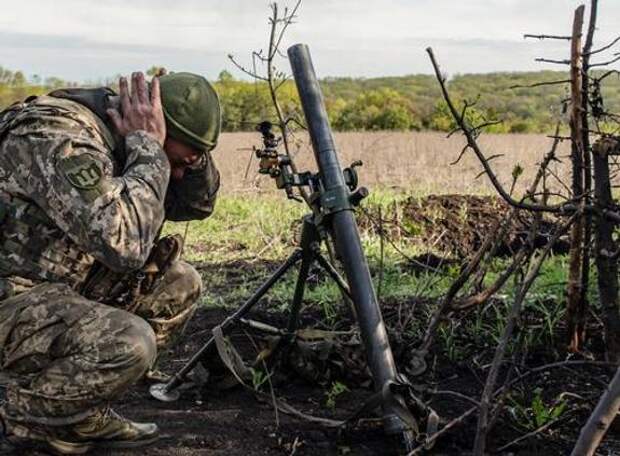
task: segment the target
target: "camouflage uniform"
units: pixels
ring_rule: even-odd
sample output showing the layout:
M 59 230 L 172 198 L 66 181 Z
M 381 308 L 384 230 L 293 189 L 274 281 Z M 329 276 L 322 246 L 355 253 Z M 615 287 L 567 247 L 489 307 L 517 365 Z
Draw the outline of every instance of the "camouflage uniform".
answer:
M 168 343 L 183 327 L 194 311 L 201 288 L 200 276 L 189 264 L 175 261 L 148 295 L 140 295 L 130 304 L 134 313 L 86 298 L 80 292 L 93 265 L 97 262 L 117 274 L 131 273 L 145 264 L 165 219 L 186 220 L 207 217 L 212 210 L 220 178 L 209 154 L 180 181 L 169 182 L 170 166 L 162 147 L 144 132 L 132 132 L 124 140 L 114 135 L 105 118 L 105 109 L 112 91 L 100 89 L 32 98 L 0 113 L 0 374 L 8 376 L 7 401 L 0 412 L 8 421 L 51 426 L 63 426 L 79 422 L 134 383 L 154 362 L 158 348 Z

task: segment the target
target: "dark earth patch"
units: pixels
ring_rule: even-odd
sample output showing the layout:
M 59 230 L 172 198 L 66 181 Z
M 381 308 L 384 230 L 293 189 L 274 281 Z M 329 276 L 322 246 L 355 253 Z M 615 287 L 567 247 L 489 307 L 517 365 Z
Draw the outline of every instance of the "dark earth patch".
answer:
M 116 405 L 130 418 L 156 421 L 169 437 L 144 450 L 112 453 L 122 455 L 138 454 L 159 455 L 244 455 L 252 454 L 343 455 L 385 455 L 398 454 L 399 446 L 385 436 L 379 424 L 370 422 L 345 432 L 340 432 L 282 414 L 277 425 L 273 406 L 267 401 L 259 400 L 250 392 L 239 387 L 223 392 L 188 390 L 179 402 L 168 404 L 158 403 L 148 396 L 146 383 L 136 387 Z M 581 427 L 610 377 L 610 371 L 603 367 L 585 364 L 555 368 L 534 373 L 513 384 L 509 396 L 502 398 L 508 411 L 516 401 L 530 405 L 536 388 L 541 388 L 545 403 L 563 394 L 570 405 L 562 419 L 547 432 L 542 432 L 497 454 L 510 455 L 563 455 L 569 453 Z M 457 392 L 474 399 L 479 398 L 492 351 L 489 347 L 469 347 L 476 352 L 475 359 L 451 361 L 438 346 L 429 359 L 429 369 L 421 376 L 414 379 L 414 383 L 436 390 Z M 275 385 L 276 394 L 298 409 L 311 414 L 336 418 L 342 418 L 353 412 L 371 392 L 367 389 L 352 386 L 350 391 L 337 397 L 335 410 L 326 408 L 326 388 L 290 375 Z M 202 309 L 191 323 L 184 341 L 170 355 L 161 367 L 168 372 L 178 369 L 208 336 L 210 328 L 222 320 L 227 313 L 220 309 Z M 475 415 L 441 438 L 429 455 L 466 455 L 472 447 L 476 423 Z M 499 416 L 489 442 L 490 453 L 529 431 L 518 424 L 511 414 L 504 410 Z M 441 415 L 443 425 L 472 406 L 469 401 L 450 395 L 425 394 L 424 398 Z M 552 351 L 542 350 L 528 355 L 523 366 L 534 367 L 558 361 Z M 612 429 L 599 454 L 618 454 L 620 443 Z M 400 366 L 408 362 L 407 340 L 393 340 Z M 252 315 L 258 320 L 281 323 L 286 316 L 258 311 Z M 234 331 L 233 339 L 242 352 L 250 345 L 241 331 Z M 511 369 L 511 379 L 527 372 L 527 367 Z M 599 341 L 594 338 L 590 348 L 595 349 Z

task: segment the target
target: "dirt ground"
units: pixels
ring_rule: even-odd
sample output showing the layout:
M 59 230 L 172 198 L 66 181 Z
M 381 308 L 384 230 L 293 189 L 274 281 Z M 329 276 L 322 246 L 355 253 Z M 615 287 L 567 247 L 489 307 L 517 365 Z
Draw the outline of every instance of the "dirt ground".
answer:
M 141 454 L 156 455 L 263 455 L 280 454 L 291 455 L 397 454 L 398 444 L 387 439 L 378 423 L 370 423 L 357 430 L 340 431 L 291 417 L 280 412 L 276 415 L 273 405 L 239 386 L 225 392 L 206 389 L 185 391 L 179 401 L 172 403 L 160 403 L 149 397 L 147 383 L 138 386 L 119 401 L 117 408 L 124 414 L 134 419 L 153 421 L 158 423 L 166 437 L 147 449 L 112 453 L 102 451 L 95 454 L 102 455 L 113 454 L 124 455 Z M 338 397 L 336 410 L 332 411 L 326 410 L 324 389 L 292 376 L 276 386 L 276 396 L 305 413 L 339 419 L 353 413 L 362 401 L 370 394 L 369 390 L 357 388 Z M 224 319 L 227 312 L 221 309 L 201 309 L 190 325 L 184 342 L 168 356 L 162 367 L 164 371 L 171 372 L 180 366 L 210 336 L 210 329 Z M 241 331 L 233 331 L 232 341 L 242 349 L 247 347 L 248 340 Z M 282 315 L 269 316 L 262 312 L 258 312 L 260 320 L 282 321 Z
M 240 387 L 224 392 L 188 390 L 177 403 L 159 403 L 149 397 L 145 383 L 132 390 L 115 406 L 130 418 L 157 422 L 166 436 L 150 448 L 133 451 L 95 453 L 101 455 L 115 454 L 178 455 L 395 455 L 401 450 L 398 442 L 387 438 L 378 422 L 369 422 L 341 432 L 279 413 L 277 418 L 271 403 L 258 399 L 250 392 Z M 576 395 L 585 400 L 585 405 L 577 408 L 558 423 L 550 433 L 542 433 L 497 454 L 508 455 L 559 455 L 568 454 L 581 426 L 610 376 L 606 368 L 585 365 L 572 368 L 550 369 L 534 374 L 515 384 L 514 390 L 530 391 L 535 384 L 544 387 L 545 395 L 551 397 L 559 394 Z M 343 418 L 353 412 L 370 393 L 368 389 L 356 387 L 338 397 L 333 411 L 326 408 L 325 388 L 291 375 L 286 381 L 275 386 L 277 396 L 305 413 L 334 418 Z M 420 377 L 413 379 L 415 384 L 430 386 L 435 390 L 452 391 L 473 398 L 479 397 L 485 375 L 470 362 L 453 362 L 439 354 L 432 358 L 428 371 Z M 188 329 L 187 337 L 162 367 L 167 371 L 179 367 L 208 336 L 210 327 L 218 323 L 226 314 L 225 310 L 201 310 Z M 474 416 L 444 436 L 428 455 L 466 455 L 472 447 L 476 421 Z M 424 398 L 439 414 L 444 424 L 467 410 L 472 405 L 460 397 L 425 394 Z M 490 449 L 496 449 L 526 433 L 505 416 L 500 416 L 490 442 Z M 605 454 L 620 454 L 620 440 L 616 440 L 612 431 L 605 442 Z M 407 354 L 402 344 L 395 344 L 395 352 L 402 367 L 407 364 Z M 257 319 L 280 322 L 283 315 L 259 313 Z M 545 364 L 548 353 L 531 354 L 537 365 Z M 481 351 L 481 357 L 490 357 L 491 352 Z M 236 333 L 237 344 L 243 335 Z
M 91 454 L 102 456 L 114 455 L 125 456 L 140 454 L 152 456 L 176 455 L 397 455 L 400 448 L 397 442 L 386 437 L 378 423 L 369 422 L 345 431 L 333 430 L 279 413 L 277 420 L 272 404 L 257 399 L 252 393 L 239 387 L 226 392 L 187 390 L 177 403 L 159 403 L 148 395 L 148 384 L 138 385 L 113 406 L 131 419 L 153 421 L 160 425 L 164 437 L 150 447 L 129 451 L 99 451 Z M 543 433 L 501 452 L 492 451 L 524 434 L 504 417 L 500 417 L 490 443 L 491 454 L 510 455 L 568 455 L 582 423 L 589 414 L 589 407 L 581 407 L 561 421 L 552 433 Z M 532 389 L 533 385 L 542 385 L 549 396 L 562 392 L 582 397 L 594 402 L 609 379 L 609 372 L 597 366 L 581 366 L 573 368 L 542 371 L 516 384 L 515 388 Z M 287 383 L 276 385 L 276 395 L 304 412 L 321 416 L 342 418 L 353 412 L 371 392 L 365 388 L 354 388 L 338 397 L 335 411 L 326 410 L 324 389 L 293 377 Z M 442 356 L 435 356 L 430 370 L 414 382 L 431 385 L 437 390 L 452 391 L 474 398 L 480 395 L 483 378 L 473 364 L 465 362 L 454 363 Z M 222 309 L 201 310 L 188 329 L 187 337 L 162 367 L 168 372 L 181 365 L 209 334 L 208 329 L 219 322 L 227 314 Z M 428 455 L 467 455 L 472 446 L 475 429 L 475 418 L 471 418 L 444 436 Z M 454 396 L 426 395 L 426 399 L 439 414 L 444 424 L 465 411 L 471 406 L 467 401 Z M 620 432 L 612 429 L 599 453 L 607 455 L 620 454 Z M 407 359 L 402 350 L 396 347 L 400 365 Z M 18 453 L 42 456 L 46 453 L 23 450 Z M 539 363 L 544 364 L 545 353 L 536 354 Z M 272 320 L 281 320 L 281 315 L 274 315 Z M 258 317 L 263 319 L 269 316 L 261 312 Z

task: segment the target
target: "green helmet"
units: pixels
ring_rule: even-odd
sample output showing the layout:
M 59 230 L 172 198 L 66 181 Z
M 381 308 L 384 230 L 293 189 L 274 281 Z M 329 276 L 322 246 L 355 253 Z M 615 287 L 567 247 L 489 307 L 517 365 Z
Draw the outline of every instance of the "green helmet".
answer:
M 216 146 L 221 124 L 220 104 L 217 94 L 211 84 L 203 77 L 195 74 L 183 72 L 161 75 L 160 81 L 162 106 L 166 121 L 167 133 L 173 138 L 198 150 L 205 152 L 211 150 Z

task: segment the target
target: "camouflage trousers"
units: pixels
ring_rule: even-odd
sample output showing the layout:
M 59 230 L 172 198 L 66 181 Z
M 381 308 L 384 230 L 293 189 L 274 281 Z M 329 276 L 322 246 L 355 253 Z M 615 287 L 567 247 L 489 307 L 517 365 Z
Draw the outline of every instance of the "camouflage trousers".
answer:
M 66 285 L 55 283 L 42 284 L 18 295 L 0 302 L 0 376 L 7 377 L 6 402 L 0 409 L 0 415 L 9 421 L 25 422 L 46 426 L 64 426 L 79 422 L 121 394 L 142 377 L 155 361 L 158 349 L 166 345 L 182 331 L 195 310 L 202 285 L 200 275 L 187 263 L 177 260 L 150 294 L 142 297 L 131 307 L 134 313 L 86 299 Z

